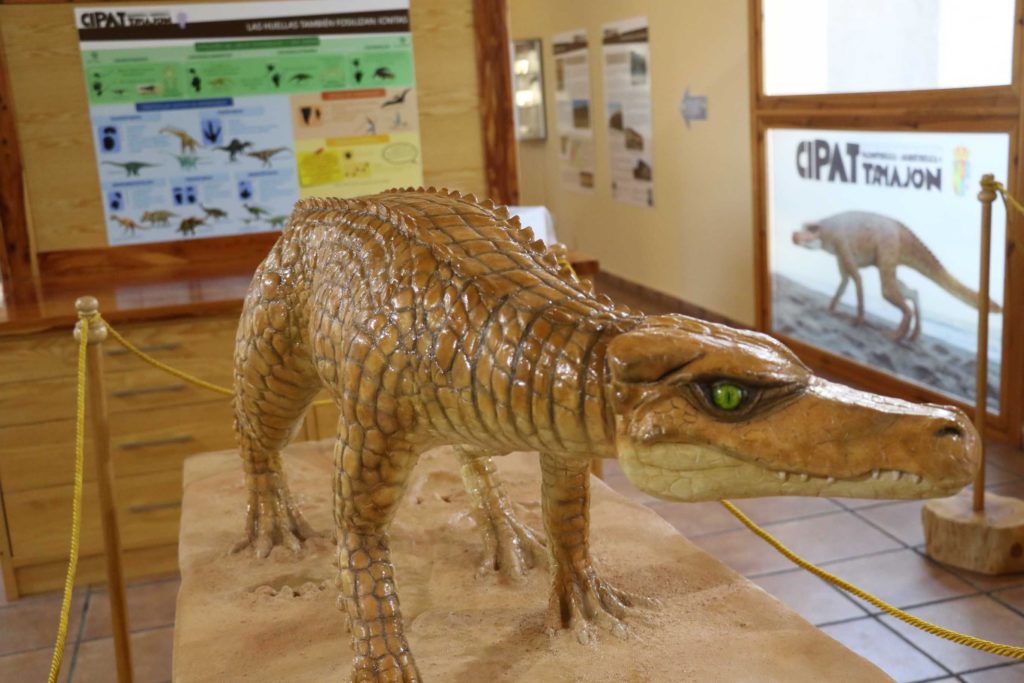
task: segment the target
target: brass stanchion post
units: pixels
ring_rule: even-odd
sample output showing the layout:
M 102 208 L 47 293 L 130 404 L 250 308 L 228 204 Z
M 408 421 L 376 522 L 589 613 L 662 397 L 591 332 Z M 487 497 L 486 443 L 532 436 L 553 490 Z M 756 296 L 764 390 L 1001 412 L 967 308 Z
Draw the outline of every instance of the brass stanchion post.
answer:
M 990 265 L 992 204 L 997 195 L 993 188 L 994 176 L 989 174 L 982 177 L 982 188 L 978 195 L 982 210 L 980 262 L 980 284 L 978 292 L 978 319 L 975 414 L 974 422 L 981 441 L 981 461 L 974 485 L 973 498 L 973 511 L 982 512 L 985 506 L 985 430 L 987 411 L 988 359 L 988 321 L 990 306 Z
M 87 397 L 91 422 L 103 534 L 115 656 L 119 683 L 131 683 L 132 675 L 130 645 L 123 572 L 123 559 L 119 531 L 114 486 L 114 473 L 110 447 L 110 433 L 101 351 L 102 342 L 107 338 L 108 329 L 98 315 L 98 302 L 93 296 L 77 298 L 75 305 L 79 318 L 89 319 L 86 359 L 88 392 Z M 81 333 L 81 322 L 75 327 L 75 337 L 79 340 Z
M 986 574 L 998 574 L 1024 571 L 1024 501 L 985 491 L 985 451 L 984 436 L 987 412 L 988 352 L 988 317 L 990 313 L 990 265 L 992 205 L 998 191 L 1004 191 L 991 174 L 981 178 L 982 188 L 978 195 L 982 210 L 980 272 L 977 307 L 979 313 L 975 411 L 974 424 L 981 440 L 981 461 L 971 494 L 964 491 L 954 497 L 929 501 L 922 510 L 927 554 L 933 559 L 946 564 Z

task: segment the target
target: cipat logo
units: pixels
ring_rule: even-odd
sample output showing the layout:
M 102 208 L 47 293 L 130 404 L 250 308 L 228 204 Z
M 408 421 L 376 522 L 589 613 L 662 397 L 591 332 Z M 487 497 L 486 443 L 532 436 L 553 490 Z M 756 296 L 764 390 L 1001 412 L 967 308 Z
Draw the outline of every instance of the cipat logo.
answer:
M 959 196 L 963 196 L 967 190 L 970 173 L 970 149 L 961 145 L 953 149 L 952 180 L 952 187 L 955 194 Z
M 169 12 L 158 10 L 145 12 L 109 11 L 96 10 L 98 11 L 83 12 L 80 16 L 81 29 L 100 29 L 119 28 L 169 24 L 173 23 Z

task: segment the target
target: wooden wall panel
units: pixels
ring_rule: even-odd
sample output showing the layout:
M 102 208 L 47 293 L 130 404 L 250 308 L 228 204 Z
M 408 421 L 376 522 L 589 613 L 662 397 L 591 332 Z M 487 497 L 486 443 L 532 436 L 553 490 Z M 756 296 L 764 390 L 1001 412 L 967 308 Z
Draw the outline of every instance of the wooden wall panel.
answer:
M 71 3 L 33 3 L 25 4 L 0 4 L 0 27 L 11 83 L 33 234 L 37 252 L 104 248 L 107 244 L 84 83 Z M 412 0 L 411 8 L 425 179 L 427 185 L 447 186 L 482 195 L 487 191 L 476 68 L 472 0 Z

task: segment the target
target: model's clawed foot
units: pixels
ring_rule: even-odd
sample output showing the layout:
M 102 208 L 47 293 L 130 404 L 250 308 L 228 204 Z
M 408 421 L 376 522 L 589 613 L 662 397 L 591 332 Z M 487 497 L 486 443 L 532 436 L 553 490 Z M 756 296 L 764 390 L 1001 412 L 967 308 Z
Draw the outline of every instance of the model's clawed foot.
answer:
M 484 543 L 484 556 L 478 568 L 478 576 L 485 576 L 495 571 L 499 572 L 502 576 L 512 580 L 521 580 L 529 570 L 547 561 L 547 552 L 544 543 L 532 529 L 518 520 L 511 510 L 504 510 L 495 515 L 482 514 L 483 510 L 476 510 L 474 515 L 481 532 Z
M 320 536 L 307 522 L 286 489 L 260 491 L 252 490 L 249 493 L 244 537 L 232 547 L 231 552 L 237 553 L 252 547 L 256 558 L 267 558 L 274 546 L 281 545 L 296 553 L 302 551 L 302 542 Z
M 653 609 L 661 606 L 656 600 L 631 594 L 616 588 L 598 577 L 592 567 L 588 566 L 577 571 L 559 570 L 554 578 L 554 590 L 549 604 L 548 627 L 552 632 L 560 628 L 572 629 L 581 645 L 596 641 L 598 630 L 606 631 L 619 638 L 625 638 L 629 632 L 624 620 L 636 614 L 638 609 Z

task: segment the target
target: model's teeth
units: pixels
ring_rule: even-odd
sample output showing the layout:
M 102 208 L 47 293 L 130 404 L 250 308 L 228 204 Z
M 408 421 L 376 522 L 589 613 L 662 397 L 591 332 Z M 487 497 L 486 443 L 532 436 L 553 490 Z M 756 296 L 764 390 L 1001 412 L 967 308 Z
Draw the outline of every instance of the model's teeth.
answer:
M 902 477 L 909 479 L 912 483 L 917 484 L 921 483 L 922 479 L 921 475 L 908 473 L 897 470 L 891 470 L 873 469 L 870 473 L 870 478 L 876 480 L 883 478 L 892 481 L 900 481 Z M 802 483 L 808 482 L 812 478 L 820 480 L 822 477 L 815 477 L 806 473 L 794 473 L 782 471 L 776 471 L 776 475 L 780 481 L 787 482 L 792 477 Z M 828 476 L 823 478 L 827 484 L 835 484 L 837 480 L 832 476 Z

